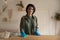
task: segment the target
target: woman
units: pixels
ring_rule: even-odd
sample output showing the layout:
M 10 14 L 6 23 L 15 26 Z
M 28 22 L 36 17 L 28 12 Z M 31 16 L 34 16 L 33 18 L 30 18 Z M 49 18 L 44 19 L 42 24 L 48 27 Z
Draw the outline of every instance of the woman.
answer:
M 32 4 L 28 4 L 26 8 L 26 12 L 27 14 L 21 18 L 20 28 L 21 36 L 23 36 L 23 37 L 27 35 L 38 35 L 39 36 L 40 35 L 37 30 L 38 27 L 36 26 L 38 26 L 37 21 L 37 17 L 33 15 L 35 11 L 36 10 L 34 5 Z

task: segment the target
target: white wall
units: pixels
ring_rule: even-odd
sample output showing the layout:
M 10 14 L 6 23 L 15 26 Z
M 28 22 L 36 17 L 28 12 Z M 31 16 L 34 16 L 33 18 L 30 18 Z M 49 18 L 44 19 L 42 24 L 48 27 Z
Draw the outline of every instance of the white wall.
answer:
M 22 0 L 25 7 L 26 7 L 27 4 L 31 3 L 35 5 L 36 7 L 36 11 L 34 15 L 36 15 L 38 19 L 39 30 L 42 36 L 43 35 L 55 35 L 56 32 L 55 29 L 56 31 L 55 26 L 55 22 L 54 18 L 51 17 L 54 17 L 55 13 L 59 11 L 59 0 Z M 27 13 L 24 11 L 20 11 L 22 12 L 17 11 L 17 7 L 16 4 L 19 3 L 20 0 L 8 0 L 8 7 L 4 13 L 3 11 L 1 16 L 0 14 L 0 28 L 3 29 L 13 30 L 17 31 L 19 29 L 20 21 L 21 17 Z M 8 17 L 7 14 L 8 10 L 7 12 L 7 9 L 13 9 L 13 15 L 11 21 L 12 22 L 2 22 L 2 18 L 4 17 Z M 0 0 L 0 10 L 2 11 L 3 0 Z
M 56 21 L 56 35 L 60 35 L 60 21 Z M 58 12 L 60 13 L 60 4 L 59 6 L 59 8 Z M 60 0 L 59 1 L 59 5 L 60 3 Z

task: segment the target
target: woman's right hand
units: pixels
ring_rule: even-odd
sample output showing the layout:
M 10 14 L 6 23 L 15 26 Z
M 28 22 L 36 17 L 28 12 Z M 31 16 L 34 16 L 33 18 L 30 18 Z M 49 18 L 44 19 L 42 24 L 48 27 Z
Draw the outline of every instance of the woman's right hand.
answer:
M 29 36 L 24 32 L 21 32 L 21 36 L 25 38 Z

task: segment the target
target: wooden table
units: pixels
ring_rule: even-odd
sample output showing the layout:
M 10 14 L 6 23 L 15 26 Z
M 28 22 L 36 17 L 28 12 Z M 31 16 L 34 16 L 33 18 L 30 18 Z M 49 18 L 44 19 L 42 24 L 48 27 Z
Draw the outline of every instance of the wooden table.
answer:
M 40 36 L 36 36 L 30 35 L 26 38 L 20 37 L 13 37 L 5 39 L 3 40 L 60 40 L 60 36 L 54 36 L 50 35 Z

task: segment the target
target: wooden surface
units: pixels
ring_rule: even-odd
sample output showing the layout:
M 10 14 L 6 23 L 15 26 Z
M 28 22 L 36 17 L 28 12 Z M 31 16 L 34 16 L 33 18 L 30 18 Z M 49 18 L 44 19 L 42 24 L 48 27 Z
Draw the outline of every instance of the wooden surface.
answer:
M 60 40 L 60 36 L 50 36 L 52 35 L 48 36 L 49 35 L 43 36 L 35 36 L 31 35 L 26 38 L 20 37 L 13 37 L 5 39 L 6 40 Z

